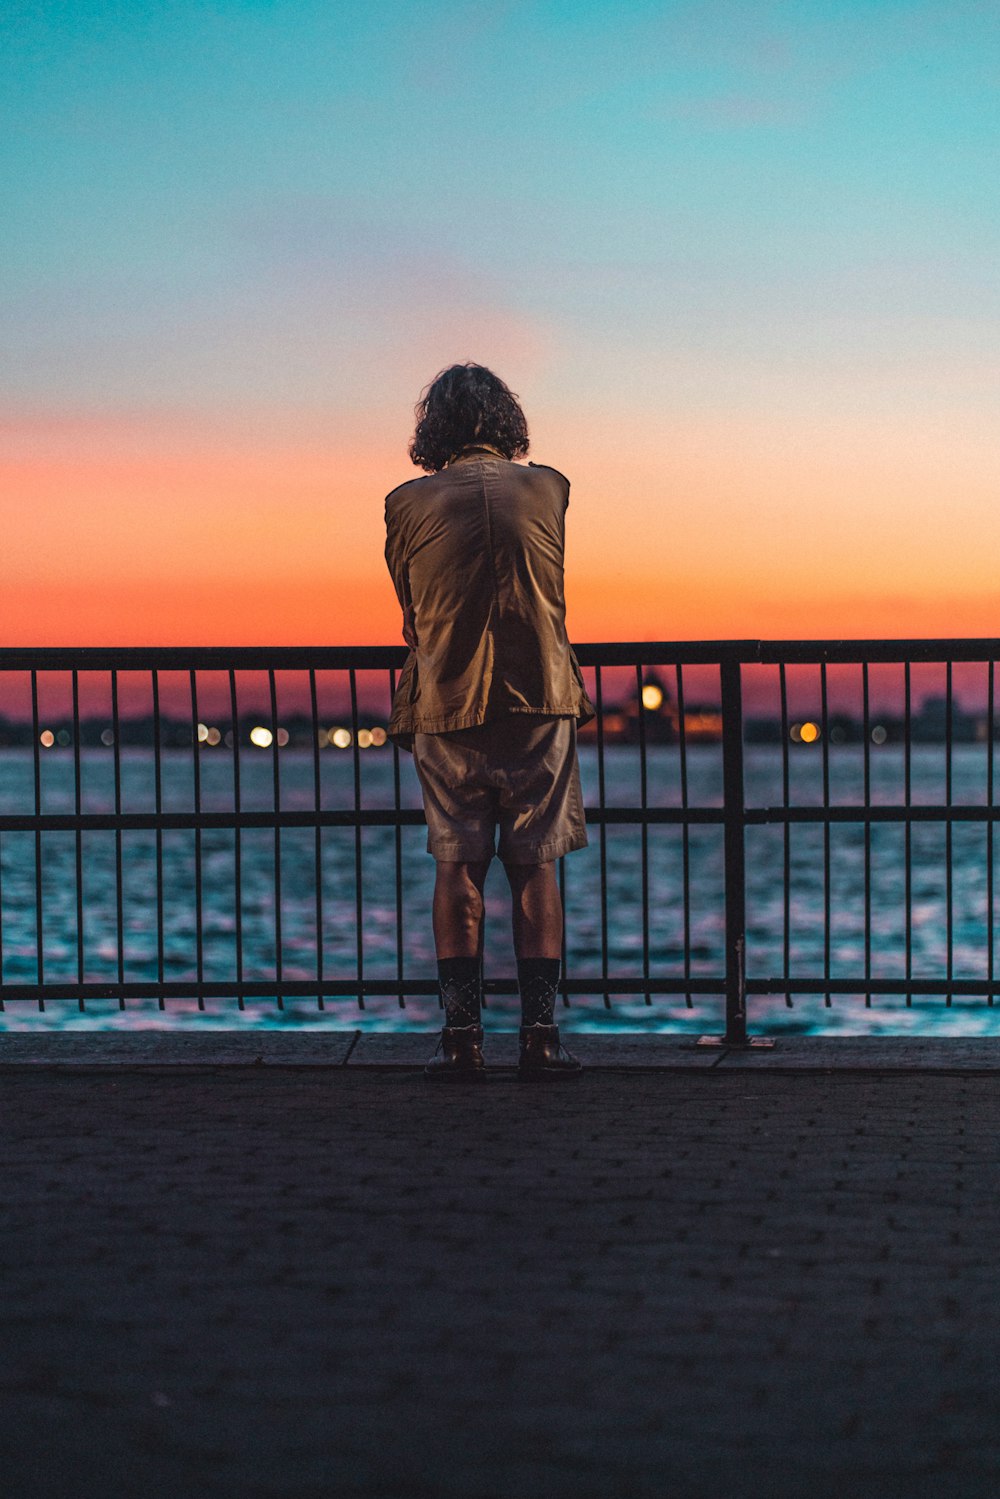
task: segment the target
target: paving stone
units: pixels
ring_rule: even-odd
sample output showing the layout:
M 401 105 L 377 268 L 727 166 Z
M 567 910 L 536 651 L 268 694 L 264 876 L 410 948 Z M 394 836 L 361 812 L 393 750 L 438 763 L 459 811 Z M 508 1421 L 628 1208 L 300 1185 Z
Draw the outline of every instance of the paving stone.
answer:
M 190 1031 L 145 1029 L 128 1032 L 7 1032 L 0 1034 L 0 1068 L 13 1065 L 70 1066 L 123 1066 L 314 1065 L 342 1065 L 360 1033 L 354 1030 L 318 1031 L 308 1035 L 272 1030 L 255 1030 L 249 1034 L 221 1028 L 199 1027 L 195 1021 Z
M 720 1061 L 720 1053 L 695 1047 L 690 1039 L 671 1036 L 609 1035 L 605 1033 L 575 1033 L 563 1024 L 561 1028 L 561 1039 L 585 1067 L 686 1069 L 713 1067 Z M 350 1066 L 387 1066 L 422 1067 L 435 1050 L 440 1032 L 436 1030 L 403 1034 L 360 1033 L 349 1059 Z M 518 1032 L 514 1030 L 492 1030 L 487 1023 L 484 1027 L 484 1054 L 489 1068 L 516 1068 L 519 1047 Z
M 312 1028 L 307 1031 L 254 1030 L 251 1034 L 193 1023 L 190 1031 L 145 1029 L 129 1032 L 0 1032 L 0 1069 L 11 1066 L 214 1066 L 225 1065 L 328 1066 L 421 1068 L 436 1047 L 439 1029 L 390 1033 Z M 941 1072 L 1000 1073 L 1000 1038 L 826 1037 L 777 1037 L 774 1048 L 748 1049 L 701 1047 L 689 1036 L 575 1032 L 563 1024 L 562 1038 L 588 1069 L 792 1071 Z M 499 1072 L 517 1065 L 518 1031 L 491 1029 L 487 1022 L 485 1044 L 488 1064 Z
M 0 1459 L 5 1499 L 106 1499 L 106 1495 L 371 1499 L 712 1499 L 730 1493 L 742 1499 L 994 1499 L 1000 1458 L 995 1248 L 1000 1230 L 999 1095 L 994 1078 L 966 1073 L 593 1069 L 570 1088 L 526 1090 L 501 1072 L 488 1088 L 433 1089 L 405 1066 L 371 1067 L 347 1067 L 6 1068 L 2 1081 L 4 1299 L 0 1305 Z
M 774 1047 L 724 1048 L 718 1065 L 730 1069 L 765 1070 L 838 1069 L 904 1071 L 916 1069 L 1000 1072 L 1000 1037 L 963 1038 L 959 1037 L 825 1037 L 775 1036 Z
M 351 1053 L 348 1065 L 355 1068 L 364 1066 L 422 1068 L 436 1049 L 440 1029 L 417 1032 L 410 1032 L 403 1034 L 361 1033 Z

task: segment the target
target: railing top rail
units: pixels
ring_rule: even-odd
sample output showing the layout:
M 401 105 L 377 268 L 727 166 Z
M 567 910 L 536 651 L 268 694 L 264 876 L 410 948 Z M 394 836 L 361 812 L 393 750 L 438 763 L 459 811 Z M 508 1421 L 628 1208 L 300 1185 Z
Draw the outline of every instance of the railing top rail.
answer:
M 750 664 L 812 664 L 816 663 L 986 661 L 1000 659 L 1000 637 L 954 638 L 593 642 L 577 644 L 575 649 L 582 666 L 624 666 L 670 664 L 711 664 L 729 661 Z M 404 645 L 389 646 L 47 647 L 0 647 L 0 670 L 221 670 L 400 669 L 408 653 Z
M 755 642 L 755 655 L 741 658 L 767 664 L 790 663 L 850 663 L 871 662 L 886 663 L 962 661 L 983 662 L 1000 658 L 1000 637 L 954 638 L 843 639 L 835 640 L 772 640 Z

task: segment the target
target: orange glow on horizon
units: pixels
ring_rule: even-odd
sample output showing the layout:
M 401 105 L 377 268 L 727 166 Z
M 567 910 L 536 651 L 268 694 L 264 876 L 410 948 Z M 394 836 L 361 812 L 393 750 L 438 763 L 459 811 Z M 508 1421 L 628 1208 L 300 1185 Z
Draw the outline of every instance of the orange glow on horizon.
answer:
M 569 634 L 574 641 L 931 636 L 993 636 L 1000 633 L 1000 594 L 993 577 L 994 531 L 1000 531 L 988 458 L 990 438 L 960 425 L 915 435 L 902 418 L 895 424 L 856 417 L 850 437 L 814 422 L 774 419 L 770 427 L 723 415 L 712 421 L 662 423 L 653 434 L 622 418 L 603 432 L 581 416 L 538 423 L 531 456 L 554 461 L 571 476 L 566 583 Z M 0 468 L 5 521 L 0 598 L 0 645 L 286 645 L 399 644 L 398 606 L 384 564 L 383 494 L 418 474 L 405 457 L 405 439 L 388 443 L 360 429 L 322 441 L 323 422 L 287 414 L 234 421 L 227 432 L 191 418 L 11 418 L 4 423 L 7 454 Z

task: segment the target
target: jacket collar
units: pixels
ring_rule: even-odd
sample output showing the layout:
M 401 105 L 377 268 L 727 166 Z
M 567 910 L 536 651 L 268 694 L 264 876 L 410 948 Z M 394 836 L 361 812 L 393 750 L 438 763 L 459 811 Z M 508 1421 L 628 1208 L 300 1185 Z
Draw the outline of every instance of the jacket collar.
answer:
M 469 444 L 458 454 L 452 458 L 445 468 L 450 468 L 464 462 L 481 460 L 484 456 L 504 459 L 504 455 L 490 445 L 484 444 Z

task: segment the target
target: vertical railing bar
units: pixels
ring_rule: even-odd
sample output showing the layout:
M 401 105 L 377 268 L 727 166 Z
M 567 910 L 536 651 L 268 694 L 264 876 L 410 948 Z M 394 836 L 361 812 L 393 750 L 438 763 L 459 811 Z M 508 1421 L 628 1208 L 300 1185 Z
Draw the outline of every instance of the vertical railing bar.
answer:
M 277 1009 L 284 1011 L 284 1004 L 282 990 L 283 966 L 281 856 L 281 826 L 276 821 L 273 846 L 275 928 L 275 972 Z M 281 795 L 279 762 L 278 721 L 275 670 L 269 667 L 268 675 L 271 723 L 272 777 L 272 792 L 273 808 L 276 813 L 280 810 Z
M 870 979 L 871 971 L 871 821 L 866 817 L 864 823 L 864 945 L 865 977 L 866 982 Z M 864 804 L 867 811 L 871 805 L 871 787 L 870 756 L 871 742 L 869 665 L 866 660 L 862 665 L 864 759 Z M 871 1008 L 872 998 L 870 989 L 865 990 L 865 1008 Z
M 994 981 L 994 845 L 992 816 L 987 818 L 987 977 L 990 988 L 987 997 L 987 1006 L 992 1007 L 994 1003 L 993 985 Z M 987 748 L 987 807 L 992 808 L 994 802 L 995 664 L 992 657 L 988 663 L 987 718 L 986 730 Z
M 119 826 L 115 831 L 116 915 L 117 959 L 117 978 L 119 986 L 124 986 L 124 921 L 122 847 L 122 832 Z M 112 710 L 114 785 L 115 813 L 119 816 L 122 812 L 121 789 L 120 726 L 118 698 L 117 670 L 112 669 L 110 675 Z M 126 1007 L 124 993 L 119 994 L 119 1009 L 123 1011 Z
M 607 884 L 607 842 L 606 825 L 602 817 L 599 828 L 601 938 L 601 979 L 607 985 L 609 973 L 608 899 Z M 595 668 L 595 705 L 597 710 L 598 760 L 599 805 L 603 814 L 606 803 L 605 780 L 605 749 L 602 674 L 602 667 L 598 664 Z M 610 995 L 606 987 L 603 997 L 605 1008 L 611 1009 Z
M 158 670 L 154 668 L 151 672 L 153 714 L 154 758 L 154 799 L 157 821 L 155 833 L 156 857 L 157 929 L 157 962 L 158 982 L 161 986 L 158 998 L 158 1008 L 165 1011 L 165 998 L 162 987 L 165 982 L 164 919 L 163 839 L 162 818 L 163 807 L 162 788 L 161 735 Z
M 820 667 L 821 711 L 822 792 L 825 815 L 823 821 L 824 916 L 824 977 L 828 980 L 831 976 L 831 936 L 832 914 L 831 889 L 831 824 L 829 816 L 830 798 L 828 737 L 828 691 L 827 662 L 821 661 Z M 831 1007 L 832 997 L 828 991 L 824 997 L 824 1007 Z
M 557 861 L 560 902 L 564 918 L 562 923 L 560 992 L 563 1008 L 568 1008 L 570 1005 L 567 969 L 567 928 L 568 924 L 565 916 L 566 910 L 566 859 L 562 857 Z
M 865 660 L 862 665 L 863 747 L 863 784 L 864 804 L 866 808 L 870 806 L 870 757 L 871 739 L 870 704 L 869 663 Z
M 949 990 L 946 996 L 946 1007 L 951 1007 L 953 997 L 950 988 L 954 975 L 953 847 L 952 820 L 948 818 L 945 825 L 946 932 L 946 971 Z M 953 662 L 949 659 L 946 663 L 946 739 L 945 743 L 946 765 L 945 787 L 946 791 L 946 807 L 951 809 L 953 798 Z
M 396 942 L 396 972 L 398 987 L 397 999 L 399 1008 L 405 1008 L 402 876 L 402 825 L 400 820 L 401 800 L 400 749 L 393 739 L 391 743 L 393 766 L 393 806 L 397 815 L 394 827 L 395 916 Z M 396 687 L 396 674 L 394 668 L 389 668 L 390 704 L 394 698 Z
M 2 873 L 3 865 L 3 836 L 0 832 L 0 1013 L 4 1013 L 6 1009 L 3 994 L 3 877 Z
M 317 983 L 321 986 L 324 978 L 323 951 L 323 918 L 321 826 L 318 817 L 314 832 L 315 927 L 316 931 L 316 963 Z M 309 668 L 314 789 L 314 805 L 317 815 L 322 809 L 318 704 L 315 668 Z M 322 986 L 317 991 L 318 1010 L 323 1011 L 325 1007 Z
M 683 931 L 684 964 L 682 973 L 686 982 L 691 978 L 691 911 L 690 888 L 690 823 L 686 817 L 681 824 Z M 681 805 L 683 811 L 689 811 L 689 794 L 684 693 L 682 664 L 678 662 L 675 666 L 679 739 L 679 765 Z M 694 1009 L 694 1001 L 690 990 L 685 990 L 685 1008 Z
M 650 939 L 648 826 L 645 816 L 648 806 L 648 785 L 645 710 L 643 699 L 642 668 L 637 664 L 636 669 L 637 711 L 640 755 L 640 804 L 644 816 L 640 828 L 641 850 L 642 967 L 643 978 L 648 982 L 650 975 Z M 647 1006 L 652 1006 L 652 996 L 647 987 L 644 993 L 644 999 Z
M 233 798 L 236 817 L 234 829 L 235 948 L 238 1010 L 245 1010 L 243 958 L 242 901 L 242 856 L 240 816 L 242 811 L 240 768 L 240 733 L 235 669 L 230 667 L 228 671 L 233 759 Z
M 720 678 L 723 718 L 723 762 L 726 889 L 726 1019 L 725 1040 L 728 1044 L 745 1045 L 747 1040 L 745 973 L 746 920 L 745 915 L 745 796 L 744 785 L 741 663 L 736 657 L 728 656 L 721 661 Z
M 35 861 L 36 962 L 39 986 L 44 984 L 44 939 L 42 885 L 42 848 L 40 827 L 36 824 L 34 839 Z M 34 782 L 34 805 L 36 819 L 41 817 L 41 776 L 37 670 L 32 668 L 30 675 L 31 682 Z M 45 1005 L 44 995 L 39 995 L 38 1010 L 44 1013 Z
M 84 918 L 82 841 L 82 832 L 78 822 L 75 832 L 75 878 L 77 945 L 77 982 L 83 985 L 85 972 Z M 71 675 L 73 715 L 74 777 L 74 806 L 77 819 L 82 816 L 82 774 L 80 744 L 79 685 L 79 671 L 74 668 Z M 85 1013 L 86 1003 L 82 994 L 78 999 L 78 1010 Z
M 359 1009 L 364 1009 L 363 885 L 362 854 L 362 829 L 359 817 L 354 826 L 355 856 L 356 941 L 356 957 Z M 351 711 L 351 729 L 353 764 L 354 809 L 357 814 L 361 812 L 361 784 L 360 751 L 358 743 L 358 709 L 356 669 L 352 667 L 349 672 Z
M 827 809 L 831 806 L 830 795 L 829 735 L 828 668 L 826 660 L 820 662 L 821 710 L 820 737 L 823 795 L 823 807 Z
M 904 890 L 905 912 L 905 974 L 908 985 L 912 977 L 912 819 L 908 815 L 904 823 Z M 908 812 L 912 805 L 912 695 L 911 664 L 908 659 L 904 664 L 904 805 Z M 912 994 L 907 987 L 904 1006 L 912 1008 Z
M 783 977 L 787 982 L 790 978 L 791 850 L 791 820 L 785 819 L 783 827 Z M 779 681 L 781 721 L 782 767 L 782 803 L 786 809 L 790 806 L 789 727 L 786 663 L 782 661 L 779 665 Z M 789 989 L 785 995 L 786 1008 L 792 1008 L 794 1003 L 792 994 Z
M 201 827 L 197 821 L 194 828 L 195 876 L 196 960 L 197 994 L 198 1010 L 205 1010 L 203 950 L 203 912 Z M 196 670 L 190 669 L 189 676 L 192 722 L 192 757 L 194 808 L 196 818 L 200 817 L 201 806 L 200 750 L 199 723 L 197 697 Z

